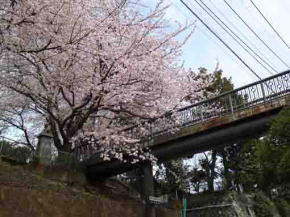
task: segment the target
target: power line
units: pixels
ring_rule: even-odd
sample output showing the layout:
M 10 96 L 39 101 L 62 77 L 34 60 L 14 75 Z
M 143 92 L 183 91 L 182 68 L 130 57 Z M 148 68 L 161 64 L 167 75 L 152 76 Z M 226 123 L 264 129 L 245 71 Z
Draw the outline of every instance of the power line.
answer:
M 218 43 L 213 37 L 200 27 L 198 26 L 196 26 L 200 31 L 207 39 L 211 41 L 222 50 L 224 54 L 229 56 L 231 60 L 242 67 L 242 71 L 246 73 L 249 73 L 250 76 L 254 76 L 255 77 L 253 74 L 248 72 L 249 71 L 244 69 L 245 65 L 244 65 L 240 62 L 236 60 L 233 56 L 229 55 L 228 50 L 225 49 L 225 47 Z M 172 0 L 169 0 L 171 3 L 180 14 L 187 20 L 190 18 L 186 15 L 185 15 L 184 11 L 179 8 Z M 240 34 L 242 34 L 241 32 Z
M 218 43 L 213 37 L 200 27 L 197 26 L 197 27 L 205 37 L 206 37 L 210 40 L 214 42 L 223 52 L 224 54 L 229 56 L 233 62 L 234 62 L 238 64 L 242 67 L 244 67 L 245 67 L 242 63 L 238 61 L 231 55 L 229 55 L 228 50 L 225 49 L 225 47 Z M 250 77 L 251 76 L 252 76 L 256 77 L 251 73 L 248 72 L 250 71 L 246 70 L 243 68 L 243 69 L 242 71 L 246 73 L 249 73 Z
M 180 11 L 180 8 L 171 0 L 169 0 L 173 6 L 174 6 L 176 10 L 178 10 L 181 15 L 186 19 L 186 23 L 188 19 L 189 19 L 187 15 L 185 14 L 184 13 L 181 9 Z
M 258 54 L 245 42 L 229 27 L 228 26 L 225 22 L 218 17 L 202 0 L 199 1 L 207 8 L 205 9 L 197 0 L 193 0 L 212 18 L 213 19 L 214 19 L 217 24 L 233 38 L 248 54 L 252 57 L 265 69 L 271 74 L 272 74 L 264 64 L 259 61 L 256 57 L 257 56 L 261 61 L 262 61 L 269 67 L 273 70 L 273 71 L 278 72 Z M 207 11 L 208 9 L 214 16 L 214 17 Z M 250 54 L 249 50 L 256 55 L 255 57 L 251 52 Z M 248 50 L 242 45 L 245 45 L 248 49 L 250 49 Z M 222 25 L 218 22 L 220 22 L 224 25 Z M 237 37 L 239 40 L 239 41 L 236 39 Z M 225 28 L 226 26 L 226 30 Z
M 257 78 L 261 80 L 261 78 L 247 63 L 232 49 L 224 40 L 207 25 L 203 20 L 204 19 L 201 19 L 199 15 L 194 12 L 183 0 L 180 0 L 181 3 L 196 17 L 199 21 L 205 25 L 205 27 L 221 41 L 235 56 L 250 70 Z
M 252 0 L 249 1 L 252 3 L 252 4 L 263 18 L 275 33 L 280 39 L 287 47 L 289 50 L 290 48 L 289 46 L 286 42 L 278 32 L 268 20 L 265 16 L 257 6 Z
M 220 9 L 216 6 L 212 0 L 209 0 L 209 1 L 213 7 L 214 7 L 216 11 L 218 11 L 221 16 L 238 32 L 238 34 L 242 36 L 242 38 L 244 38 L 247 43 L 251 45 L 250 46 L 254 48 L 259 54 L 261 56 L 269 63 L 272 65 L 274 64 L 268 59 L 266 55 L 265 56 L 263 51 L 262 53 L 261 51 L 247 36 L 237 27 L 236 26 Z
M 273 73 L 269 71 L 269 69 L 263 64 L 265 64 L 269 67 L 274 71 L 278 73 L 278 71 L 276 70 L 266 61 L 258 54 L 245 42 L 224 22 L 218 16 L 201 0 L 199 1 L 205 6 L 203 7 L 197 0 L 193 0 L 215 21 L 225 32 L 226 32 L 242 47 L 245 51 L 261 65 L 267 71 L 272 75 L 273 75 Z M 263 62 L 262 64 L 260 61 L 260 60 Z M 244 46 L 245 44 L 246 48 Z M 251 52 L 248 51 L 250 50 Z M 256 58 L 258 57 L 259 59 Z M 213 13 L 213 17 L 212 15 Z
M 231 10 L 247 27 L 263 44 L 264 46 L 268 48 L 269 51 L 273 54 L 288 68 L 290 68 L 288 64 L 284 61 L 266 44 L 264 40 L 262 40 L 259 36 L 246 22 L 232 7 L 226 0 L 223 1 L 226 3 L 226 4 Z

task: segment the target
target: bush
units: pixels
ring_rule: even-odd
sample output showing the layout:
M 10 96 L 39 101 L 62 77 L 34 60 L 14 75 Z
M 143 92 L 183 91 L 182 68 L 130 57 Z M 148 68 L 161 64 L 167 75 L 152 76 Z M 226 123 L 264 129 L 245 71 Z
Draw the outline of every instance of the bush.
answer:
M 32 152 L 29 148 L 22 146 L 17 146 L 13 145 L 8 142 L 4 141 L 1 141 L 0 144 L 0 154 L 2 157 L 3 158 L 16 163 L 25 164 L 32 160 Z
M 254 199 L 254 204 L 253 208 L 255 213 L 257 217 L 270 217 L 279 216 L 276 208 L 274 204 L 264 193 L 260 192 L 259 192 L 255 194 Z
M 275 203 L 280 215 L 282 216 L 280 217 L 289 217 L 290 215 L 290 205 L 286 200 L 282 199 L 277 199 L 276 201 L 275 199 Z

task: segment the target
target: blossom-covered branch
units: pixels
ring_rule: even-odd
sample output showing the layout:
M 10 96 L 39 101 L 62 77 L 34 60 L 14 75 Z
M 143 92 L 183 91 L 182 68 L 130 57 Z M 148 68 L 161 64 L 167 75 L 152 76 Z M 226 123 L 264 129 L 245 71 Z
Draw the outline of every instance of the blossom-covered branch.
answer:
M 0 39 L 1 45 L 0 62 L 2 66 L 0 73 L 0 85 L 16 94 L 33 106 L 33 111 L 42 116 L 48 124 L 53 135 L 54 143 L 58 150 L 65 151 L 71 151 L 73 147 L 73 139 L 80 136 L 94 136 L 107 153 L 111 146 L 115 150 L 127 149 L 131 149 L 129 135 L 119 135 L 120 130 L 148 119 L 154 118 L 181 106 L 189 95 L 192 100 L 203 94 L 206 84 L 202 79 L 189 79 L 188 72 L 184 70 L 180 61 L 181 47 L 185 41 L 179 42 L 175 40 L 176 36 L 187 29 L 187 26 L 181 26 L 169 33 L 168 24 L 164 16 L 166 7 L 160 0 L 151 11 L 141 12 L 137 0 L 134 4 L 108 0 L 104 1 L 86 0 L 22 0 L 12 6 L 8 4 L 0 5 Z

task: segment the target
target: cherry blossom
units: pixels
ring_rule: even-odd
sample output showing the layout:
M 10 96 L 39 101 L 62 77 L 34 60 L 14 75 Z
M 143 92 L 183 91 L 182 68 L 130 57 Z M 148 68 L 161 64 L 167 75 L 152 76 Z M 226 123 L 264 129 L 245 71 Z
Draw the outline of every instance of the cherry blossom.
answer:
M 23 101 L 29 106 L 29 112 L 41 116 L 50 129 L 53 136 L 55 146 L 61 151 L 71 151 L 78 137 L 87 141 L 91 139 L 105 160 L 114 157 L 122 160 L 124 156 L 122 151 L 138 160 L 146 159 L 154 160 L 139 140 L 123 130 L 133 125 L 144 126 L 144 121 L 153 119 L 186 105 L 186 99 L 190 96 L 190 102 L 200 99 L 207 84 L 203 79 L 189 77 L 189 72 L 183 68 L 180 56 L 182 46 L 190 36 L 191 32 L 181 41 L 177 41 L 176 37 L 192 26 L 180 26 L 174 30 L 168 32 L 168 21 L 164 18 L 166 7 L 162 1 L 157 1 L 156 7 L 145 12 L 141 10 L 139 2 L 118 1 L 74 0 L 20 0 L 13 7 L 8 3 L 0 5 L 0 38 L 1 42 L 0 59 L 0 84 L 3 89 L 10 91 Z M 146 135 L 148 129 L 140 126 L 138 135 Z

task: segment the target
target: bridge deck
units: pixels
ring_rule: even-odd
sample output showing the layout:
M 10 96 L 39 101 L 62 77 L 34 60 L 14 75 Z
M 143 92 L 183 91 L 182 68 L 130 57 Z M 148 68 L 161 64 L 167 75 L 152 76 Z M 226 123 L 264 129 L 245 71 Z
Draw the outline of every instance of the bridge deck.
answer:
M 252 137 L 258 136 L 266 130 L 270 119 L 276 115 L 289 102 L 290 84 L 290 71 L 287 71 L 248 85 L 220 95 L 211 99 L 207 100 L 188 106 L 177 111 L 174 115 L 179 119 L 178 126 L 173 126 L 173 128 L 178 127 L 178 131 L 171 132 L 169 128 L 161 128 L 167 125 L 162 122 L 169 120 L 165 118 L 148 123 L 150 133 L 146 142 L 156 157 L 161 160 L 165 160 L 189 155 L 214 148 L 246 139 Z M 76 148 L 76 154 L 81 163 L 89 176 L 94 176 L 94 174 L 110 175 L 120 173 L 132 168 L 132 164 L 127 164 L 121 163 L 117 160 L 109 162 L 100 162 L 98 155 L 91 151 L 91 147 L 80 146 Z M 135 126 L 126 131 L 133 136 L 138 130 Z
M 251 107 L 229 114 L 222 116 L 213 117 L 204 122 L 202 122 L 195 124 L 185 126 L 180 128 L 176 133 L 172 133 L 168 132 L 168 133 L 153 137 L 153 140 L 150 145 L 152 147 L 183 137 L 203 132 L 218 127 L 222 127 L 226 125 L 231 125 L 235 122 L 238 122 L 244 119 L 252 118 L 255 116 L 260 115 L 264 113 L 271 113 L 272 110 L 276 110 L 281 108 L 288 104 L 290 99 L 289 96 L 285 96 Z

